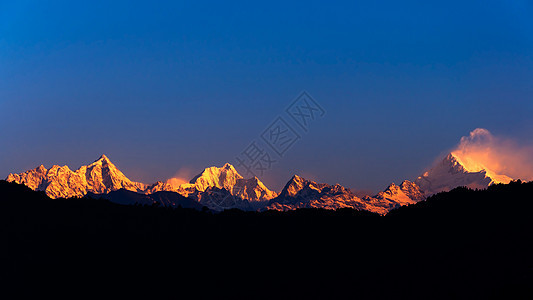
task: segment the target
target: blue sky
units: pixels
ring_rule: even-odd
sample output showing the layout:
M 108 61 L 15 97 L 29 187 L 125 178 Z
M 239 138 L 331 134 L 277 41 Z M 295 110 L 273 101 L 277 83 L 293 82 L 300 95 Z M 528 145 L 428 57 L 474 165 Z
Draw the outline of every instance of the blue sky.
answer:
M 0 1 L 0 177 L 40 165 L 67 164 L 73 169 L 97 159 L 104 152 L 130 179 L 148 182 L 169 178 L 180 170 L 196 173 L 209 166 L 230 162 L 273 121 L 302 90 L 307 90 L 328 113 L 310 125 L 309 131 L 261 179 L 277 190 L 295 173 L 326 183 L 338 183 L 354 189 L 380 190 L 390 183 L 414 178 L 473 129 L 483 127 L 495 134 L 521 141 L 531 141 L 533 136 L 533 3 L 526 1 L 449 1 L 435 4 L 424 1 L 311 1 L 305 4 L 273 1 L 261 3 L 247 1 L 227 3 L 200 1 L 189 3 L 94 1 L 79 4 L 67 1 Z

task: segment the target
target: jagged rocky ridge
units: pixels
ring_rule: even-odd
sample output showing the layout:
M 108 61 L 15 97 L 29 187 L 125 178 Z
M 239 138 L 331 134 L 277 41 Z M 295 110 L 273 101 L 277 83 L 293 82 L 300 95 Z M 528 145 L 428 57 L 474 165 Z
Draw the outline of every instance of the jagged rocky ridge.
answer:
M 285 211 L 300 208 L 323 208 L 328 209 L 351 208 L 359 210 L 365 210 L 381 214 L 385 214 L 392 209 L 403 205 L 412 204 L 425 199 L 423 192 L 413 183 L 408 181 L 404 181 L 399 188 L 393 183 L 384 191 L 373 197 L 367 196 L 362 198 L 358 197 L 348 189 L 338 184 L 330 185 L 307 180 L 295 174 L 286 185 L 278 197 L 271 200 L 266 208 Z
M 34 190 L 44 191 L 50 198 L 82 197 L 86 195 L 93 197 L 103 197 L 115 202 L 125 204 L 150 204 L 157 203 L 164 206 L 174 207 L 178 206 L 198 208 L 205 206 L 214 210 L 220 210 L 228 208 L 239 208 L 245 210 L 292 210 L 300 208 L 322 208 L 327 209 L 350 208 L 384 214 L 397 207 L 416 203 L 437 192 L 448 191 L 459 186 L 465 186 L 473 188 L 485 188 L 491 184 L 512 179 L 506 176 L 490 177 L 490 173 L 484 170 L 474 172 L 465 167 L 456 156 L 450 154 L 434 167 L 412 182 L 405 180 L 399 186 L 393 183 L 383 191 L 374 196 L 357 197 L 352 191 L 338 184 L 332 185 L 310 181 L 295 174 L 279 194 L 270 190 L 256 177 L 244 179 L 230 163 L 220 167 L 209 167 L 186 183 L 178 185 L 160 181 L 150 185 L 131 181 L 104 155 L 91 164 L 72 171 L 66 166 L 53 165 L 49 170 L 43 166 L 18 174 L 9 174 L 5 180 L 27 185 Z

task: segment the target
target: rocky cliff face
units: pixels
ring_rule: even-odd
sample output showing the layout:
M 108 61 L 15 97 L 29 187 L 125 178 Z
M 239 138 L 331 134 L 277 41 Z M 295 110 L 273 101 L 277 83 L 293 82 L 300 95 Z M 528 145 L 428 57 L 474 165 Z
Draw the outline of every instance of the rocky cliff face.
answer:
M 48 170 L 42 165 L 34 169 L 18 174 L 9 174 L 6 180 L 12 182 L 24 184 L 35 190 L 44 191 L 49 197 L 54 198 L 81 197 L 90 192 L 97 194 L 102 194 L 121 189 L 124 189 L 137 192 L 145 189 L 144 184 L 130 181 L 104 154 L 100 158 L 91 164 L 81 167 L 75 171 L 71 171 L 68 166 L 62 166 L 54 165 Z

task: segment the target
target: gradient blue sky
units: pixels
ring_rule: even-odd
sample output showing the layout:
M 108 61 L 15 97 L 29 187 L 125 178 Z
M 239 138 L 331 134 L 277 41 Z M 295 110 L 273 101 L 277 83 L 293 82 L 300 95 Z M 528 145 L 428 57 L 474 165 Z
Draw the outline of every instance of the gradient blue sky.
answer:
M 88 1 L 84 3 L 69 1 L 0 1 L 0 177 L 40 165 L 66 164 L 75 169 L 96 159 L 104 152 L 131 179 L 146 182 L 172 177 L 178 170 L 193 175 L 206 167 L 231 162 L 302 90 L 306 90 L 328 111 L 324 118 L 312 123 L 309 131 L 262 179 L 276 191 L 295 173 L 326 183 L 338 183 L 354 189 L 381 190 L 391 182 L 414 178 L 438 157 L 478 126 L 517 140 L 533 140 L 533 3 L 526 1 L 444 1 L 436 4 L 425 1 L 310 1 L 306 3 L 241 1 L 228 3 L 197 1 L 183 3 L 112 1 Z

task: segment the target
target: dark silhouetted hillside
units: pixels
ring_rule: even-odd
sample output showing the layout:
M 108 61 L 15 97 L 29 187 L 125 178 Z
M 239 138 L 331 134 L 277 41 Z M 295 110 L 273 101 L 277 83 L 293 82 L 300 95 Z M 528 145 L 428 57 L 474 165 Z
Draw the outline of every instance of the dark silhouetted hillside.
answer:
M 163 207 L 176 208 L 180 207 L 185 208 L 194 208 L 202 211 L 203 206 L 195 200 L 184 196 L 178 193 L 169 191 L 161 191 L 146 195 L 124 189 L 118 189 L 120 190 L 112 191 L 106 194 L 100 194 L 88 193 L 84 198 L 93 199 L 101 199 L 108 200 L 113 203 L 128 205 L 147 205 L 149 206 L 154 205 Z
M 285 212 L 269 211 L 259 213 L 230 210 L 215 214 L 208 211 L 181 207 L 174 208 L 146 205 L 121 205 L 102 199 L 50 199 L 41 192 L 35 192 L 24 186 L 0 181 L 0 225 L 3 244 L 1 248 L 1 272 L 8 280 L 2 282 L 7 287 L 17 291 L 19 295 L 74 292 L 70 296 L 92 295 L 125 297 L 147 295 L 153 298 L 163 294 L 176 298 L 188 296 L 239 295 L 249 298 L 274 297 L 365 298 L 506 298 L 531 297 L 533 277 L 533 217 L 533 183 L 514 182 L 508 185 L 496 185 L 482 191 L 474 191 L 462 188 L 430 197 L 427 201 L 394 210 L 384 217 L 369 212 L 341 209 L 336 211 L 305 209 Z

